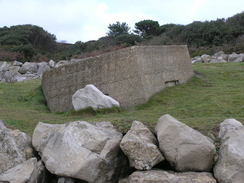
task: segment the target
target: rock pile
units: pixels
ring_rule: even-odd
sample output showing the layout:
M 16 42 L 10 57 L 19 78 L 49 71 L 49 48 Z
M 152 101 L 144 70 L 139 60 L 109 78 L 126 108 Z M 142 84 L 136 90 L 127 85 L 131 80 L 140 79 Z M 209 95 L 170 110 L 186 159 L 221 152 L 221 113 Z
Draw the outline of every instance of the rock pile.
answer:
M 235 62 L 244 62 L 244 53 L 242 53 L 238 54 L 234 52 L 231 54 L 226 54 L 222 51 L 220 51 L 211 56 L 206 54 L 192 58 L 192 63 L 218 63 Z
M 45 62 L 35 63 L 25 62 L 24 64 L 20 62 L 16 61 L 12 62 L 0 62 L 0 82 L 19 82 L 21 81 L 34 79 L 41 78 L 43 73 L 51 69 L 50 63 L 54 62 L 52 61 L 49 62 L 49 63 Z
M 35 158 L 31 149 L 30 138 L 22 132 L 6 128 L 2 121 L 0 121 L 0 182 L 17 183 L 42 183 L 50 181 L 48 175 L 53 174 L 52 182 L 61 183 L 133 183 L 147 183 L 158 182 L 179 183 L 183 182 L 192 183 L 243 183 L 244 177 L 244 127 L 240 122 L 234 119 L 227 119 L 220 124 L 220 129 L 219 136 L 221 140 L 220 150 L 218 155 L 212 140 L 186 125 L 169 115 L 164 115 L 159 119 L 155 129 L 156 135 L 142 123 L 138 121 L 134 121 L 129 131 L 124 136 L 114 128 L 110 122 L 90 123 L 83 121 L 72 122 L 65 124 L 53 124 L 39 123 L 35 128 L 32 139 L 32 144 L 34 148 L 38 153 L 40 161 Z M 167 164 L 169 167 L 161 166 Z M 216 162 L 217 156 L 220 156 Z
M 59 67 L 63 65 L 66 65 L 70 63 L 77 62 L 77 60 L 73 61 L 75 60 L 70 61 L 62 60 L 56 63 L 52 60 L 48 61 L 50 62 L 42 62 L 38 63 L 32 62 L 26 62 L 24 63 L 17 61 L 12 62 L 0 61 L 0 82 L 18 82 L 26 80 L 30 80 L 40 78 L 42 77 L 43 73 L 51 69 L 51 68 L 55 68 Z

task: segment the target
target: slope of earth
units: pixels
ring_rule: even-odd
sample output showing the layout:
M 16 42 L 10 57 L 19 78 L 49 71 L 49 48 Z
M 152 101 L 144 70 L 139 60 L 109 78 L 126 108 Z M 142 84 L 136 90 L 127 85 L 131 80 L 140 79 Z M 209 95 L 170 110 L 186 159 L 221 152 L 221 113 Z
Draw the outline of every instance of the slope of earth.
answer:
M 36 125 L 39 121 L 51 123 L 61 123 L 78 120 L 93 121 L 110 121 L 117 126 L 120 130 L 124 132 L 128 130 L 133 120 L 138 120 L 143 122 L 150 127 L 154 126 L 160 116 L 167 114 L 171 115 L 192 127 L 199 130 L 206 135 L 211 136 L 216 133 L 218 124 L 227 118 L 235 118 L 240 121 L 244 122 L 244 63 L 221 63 L 216 64 L 197 64 L 193 65 L 196 74 L 188 83 L 174 87 L 168 88 L 152 97 L 149 102 L 143 105 L 121 110 L 115 109 L 109 110 L 93 111 L 89 109 L 84 111 L 75 112 L 73 111 L 65 113 L 50 113 L 45 103 L 45 100 L 41 90 L 40 80 L 35 80 L 19 83 L 0 83 L 0 119 L 4 120 L 8 126 L 19 129 L 31 135 Z

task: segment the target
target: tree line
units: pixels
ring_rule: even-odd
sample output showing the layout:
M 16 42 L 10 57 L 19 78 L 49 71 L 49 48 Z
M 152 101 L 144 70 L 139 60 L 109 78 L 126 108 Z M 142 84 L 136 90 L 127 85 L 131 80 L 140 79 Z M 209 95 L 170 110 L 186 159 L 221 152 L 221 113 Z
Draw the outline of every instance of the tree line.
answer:
M 226 46 L 234 50 L 244 51 L 244 12 L 243 12 L 226 19 L 218 19 L 214 21 L 196 21 L 187 25 L 169 24 L 160 25 L 158 21 L 150 20 L 143 20 L 135 23 L 133 30 L 126 22 L 117 22 L 108 25 L 108 31 L 106 36 L 102 37 L 97 40 L 84 42 L 78 41 L 74 44 L 64 44 L 56 43 L 56 39 L 55 35 L 49 33 L 42 28 L 34 25 L 22 25 L 0 28 L 0 47 L 4 47 L 9 48 L 13 51 L 22 53 L 25 59 L 31 59 L 34 55 L 42 53 L 58 59 L 67 59 L 75 55 L 80 55 L 96 51 L 116 48 L 117 47 L 124 47 L 134 45 L 142 45 L 149 44 L 156 45 L 179 44 L 187 44 L 191 50 L 199 50 L 204 48 L 206 50 L 213 47 Z
M 130 28 L 126 22 L 117 22 L 109 25 L 107 35 L 103 37 L 96 41 L 89 42 L 83 43 L 78 41 L 74 46 L 74 48 L 78 48 L 82 51 L 89 51 L 102 49 L 106 47 L 118 45 L 125 45 L 127 46 L 139 44 L 142 45 L 146 44 L 159 45 L 182 44 L 187 44 L 190 49 L 190 51 L 195 50 L 199 50 L 203 49 L 203 51 L 207 52 L 213 48 L 224 49 L 228 51 L 244 51 L 244 12 L 243 12 L 226 19 L 219 19 L 212 21 L 203 21 L 205 22 L 197 21 L 193 22 L 187 25 L 172 24 L 168 24 L 160 25 L 158 21 L 150 20 L 143 20 L 136 23 L 133 30 Z

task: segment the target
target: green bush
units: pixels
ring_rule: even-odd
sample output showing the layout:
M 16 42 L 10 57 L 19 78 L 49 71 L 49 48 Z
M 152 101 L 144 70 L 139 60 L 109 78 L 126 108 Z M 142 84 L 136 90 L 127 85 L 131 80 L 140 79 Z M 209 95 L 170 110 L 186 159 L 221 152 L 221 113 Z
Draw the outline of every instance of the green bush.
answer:
M 131 34 L 122 34 L 120 35 L 115 37 L 115 39 L 118 45 L 119 44 L 126 44 L 127 46 L 131 46 L 136 44 L 137 43 L 142 41 L 141 37 L 137 35 Z

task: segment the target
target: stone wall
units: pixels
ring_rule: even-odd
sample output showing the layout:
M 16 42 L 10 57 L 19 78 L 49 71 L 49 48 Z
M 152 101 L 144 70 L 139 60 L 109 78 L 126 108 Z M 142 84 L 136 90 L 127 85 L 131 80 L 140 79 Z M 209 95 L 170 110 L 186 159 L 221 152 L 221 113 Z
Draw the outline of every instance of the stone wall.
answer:
M 186 46 L 172 45 L 174 46 L 135 46 L 108 53 L 94 57 L 84 59 L 78 63 L 62 66 L 44 73 L 42 81 L 42 87 L 49 107 L 52 112 L 62 112 L 67 111 L 73 108 L 71 100 L 72 95 L 79 89 L 84 87 L 88 84 L 93 84 L 104 93 L 112 97 L 120 102 L 121 106 L 126 107 L 144 103 L 154 94 L 166 87 L 187 81 L 193 74 L 191 60 Z

